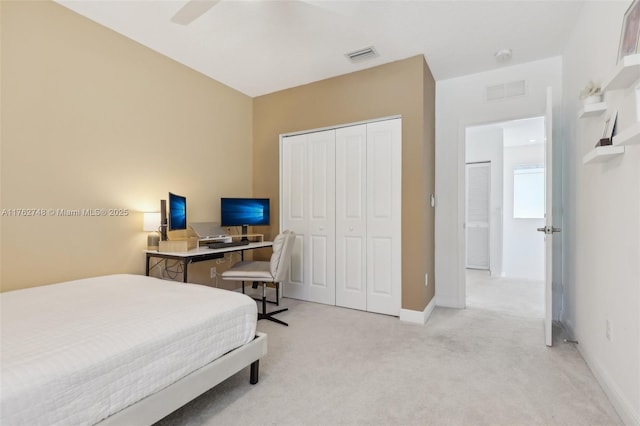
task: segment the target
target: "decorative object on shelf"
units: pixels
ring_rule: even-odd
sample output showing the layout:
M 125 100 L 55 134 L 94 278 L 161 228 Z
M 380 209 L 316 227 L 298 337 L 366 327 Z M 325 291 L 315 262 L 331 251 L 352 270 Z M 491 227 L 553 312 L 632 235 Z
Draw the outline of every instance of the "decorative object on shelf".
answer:
M 634 0 L 625 13 L 623 20 L 618 56 L 618 63 L 625 56 L 640 53 L 638 50 L 638 43 L 640 35 L 640 0 Z
M 590 104 L 597 103 L 601 102 L 602 98 L 602 93 L 601 86 L 593 81 L 589 81 L 587 84 L 582 90 L 580 94 L 580 98 L 585 105 Z
M 617 118 L 618 112 L 615 110 L 609 114 L 606 118 L 604 123 L 603 134 L 600 140 L 607 139 L 611 141 L 615 133 L 616 127 Z
M 147 248 L 150 250 L 156 250 L 159 248 L 159 244 L 160 236 L 158 232 L 161 225 L 161 214 L 158 212 L 145 212 L 143 218 L 143 231 L 149 232 L 147 239 Z

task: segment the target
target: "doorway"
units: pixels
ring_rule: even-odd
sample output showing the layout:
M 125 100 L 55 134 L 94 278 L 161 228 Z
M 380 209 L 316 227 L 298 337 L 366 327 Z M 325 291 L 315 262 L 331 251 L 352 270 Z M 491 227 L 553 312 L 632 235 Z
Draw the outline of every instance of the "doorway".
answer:
M 470 308 L 484 309 L 537 318 L 545 318 L 545 256 L 544 237 L 535 229 L 544 227 L 545 117 L 534 117 L 489 124 L 467 127 L 465 133 L 465 260 L 466 306 Z

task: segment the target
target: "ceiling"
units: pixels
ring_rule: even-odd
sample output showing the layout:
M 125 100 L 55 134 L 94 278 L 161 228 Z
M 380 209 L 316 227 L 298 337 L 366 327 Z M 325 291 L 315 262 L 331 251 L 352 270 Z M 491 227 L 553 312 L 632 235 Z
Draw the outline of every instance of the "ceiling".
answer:
M 370 1 L 276 0 L 222 0 L 189 25 L 181 25 L 170 21 L 174 14 L 185 4 L 187 0 L 54 0 L 66 7 L 245 94 L 253 97 L 418 55 L 424 55 L 435 79 L 441 80 L 560 55 L 584 1 L 521 1 L 517 0 L 497 1 L 483 0 L 409 1 L 387 0 Z M 345 53 L 373 45 L 380 56 L 355 64 L 349 61 Z M 512 58 L 503 63 L 497 61 L 493 54 L 504 47 L 512 49 Z

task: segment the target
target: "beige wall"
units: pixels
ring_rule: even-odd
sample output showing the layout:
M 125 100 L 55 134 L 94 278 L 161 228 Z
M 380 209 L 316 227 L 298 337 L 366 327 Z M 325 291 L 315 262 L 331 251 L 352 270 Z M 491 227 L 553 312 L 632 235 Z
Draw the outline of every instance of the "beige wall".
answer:
M 423 69 L 423 86 L 424 118 L 423 122 L 424 128 L 424 157 L 426 186 L 424 190 L 427 195 L 424 223 L 426 236 L 425 239 L 424 253 L 426 264 L 426 271 L 428 271 L 428 287 L 424 288 L 426 300 L 431 301 L 435 296 L 435 208 L 431 208 L 431 194 L 435 194 L 435 121 L 436 109 L 435 105 L 436 87 L 435 81 L 426 63 Z
M 271 237 L 277 233 L 279 220 L 279 134 L 342 124 L 395 115 L 401 115 L 403 119 L 402 250 L 402 308 L 422 311 L 434 295 L 433 279 L 428 289 L 424 285 L 424 275 L 427 271 L 433 277 L 433 211 L 428 205 L 429 196 L 434 190 L 434 125 L 435 83 L 422 55 L 408 59 L 259 97 L 254 99 L 254 120 L 253 127 L 254 149 L 253 160 L 254 166 L 253 185 L 254 195 L 269 197 L 272 201 Z
M 159 210 L 159 201 L 170 191 L 187 196 L 189 221 L 219 220 L 219 200 L 221 196 L 251 196 L 252 102 L 250 98 L 49 1 L 1 1 L 1 120 L 1 208 L 73 209 L 98 208 L 129 209 L 129 215 L 118 217 L 18 217 L 4 215 L 1 219 L 1 289 L 8 290 L 109 273 L 143 273 L 146 235 L 142 230 L 142 211 Z M 190 267 L 190 276 L 199 282 L 210 283 L 208 262 Z

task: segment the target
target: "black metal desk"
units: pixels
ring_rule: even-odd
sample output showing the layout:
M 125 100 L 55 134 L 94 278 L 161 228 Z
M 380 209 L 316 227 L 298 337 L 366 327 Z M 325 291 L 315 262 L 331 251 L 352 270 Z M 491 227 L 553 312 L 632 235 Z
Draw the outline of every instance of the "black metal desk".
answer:
M 187 283 L 188 264 L 215 259 L 223 258 L 225 253 L 236 252 L 240 251 L 243 259 L 244 257 L 244 251 L 268 247 L 271 247 L 273 243 L 270 241 L 262 241 L 260 242 L 251 242 L 246 245 L 228 247 L 216 249 L 211 249 L 204 247 L 200 247 L 192 249 L 186 252 L 163 252 L 151 250 L 145 250 L 146 256 L 146 262 L 145 275 L 149 277 L 150 269 L 150 258 L 156 258 L 177 260 L 182 262 L 183 270 L 183 282 Z

